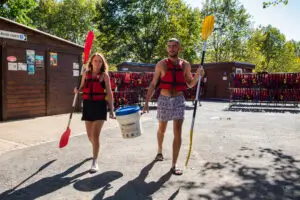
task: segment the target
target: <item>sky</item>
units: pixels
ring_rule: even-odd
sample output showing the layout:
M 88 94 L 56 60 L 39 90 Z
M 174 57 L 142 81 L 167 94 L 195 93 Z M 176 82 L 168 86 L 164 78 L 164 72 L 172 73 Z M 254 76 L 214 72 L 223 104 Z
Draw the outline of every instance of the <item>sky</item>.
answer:
M 251 20 L 254 24 L 254 28 L 260 25 L 266 26 L 270 24 L 271 25 L 279 29 L 281 33 L 285 35 L 287 41 L 293 39 L 300 42 L 300 0 L 289 0 L 289 3 L 287 5 L 281 4 L 276 5 L 278 6 L 271 6 L 267 8 L 263 9 L 262 4 L 263 0 L 239 0 L 241 3 L 252 17 Z M 197 7 L 201 8 L 201 6 L 206 0 L 184 0 L 189 6 L 193 7 Z

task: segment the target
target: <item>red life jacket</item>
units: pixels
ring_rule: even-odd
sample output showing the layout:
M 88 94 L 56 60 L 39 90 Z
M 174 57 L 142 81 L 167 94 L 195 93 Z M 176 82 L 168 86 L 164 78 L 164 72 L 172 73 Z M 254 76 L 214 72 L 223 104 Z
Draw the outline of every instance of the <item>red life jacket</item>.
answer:
M 116 83 L 114 78 L 110 78 L 111 89 L 113 90 L 117 87 L 116 84 Z
M 160 81 L 159 88 L 163 89 L 167 89 L 170 90 L 174 89 L 177 91 L 182 91 L 186 90 L 186 83 L 184 75 L 183 66 L 183 62 L 181 59 L 178 65 L 174 66 L 171 61 L 172 60 L 167 59 L 166 61 L 167 65 L 167 70 L 165 74 L 161 79 Z
M 86 74 L 84 86 L 82 92 L 83 90 L 83 93 L 82 98 L 85 100 L 92 100 L 96 101 L 101 100 L 105 100 L 106 92 L 105 88 L 105 84 L 104 79 L 101 83 L 100 81 L 100 77 L 102 74 L 103 73 L 98 73 L 96 77 L 94 77 L 92 76 L 92 72 L 87 72 Z

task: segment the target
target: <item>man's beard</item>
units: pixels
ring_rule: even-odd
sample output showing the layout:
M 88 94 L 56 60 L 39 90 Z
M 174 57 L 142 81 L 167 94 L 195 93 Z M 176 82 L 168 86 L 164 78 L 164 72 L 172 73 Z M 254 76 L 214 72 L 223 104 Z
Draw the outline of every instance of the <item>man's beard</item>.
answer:
M 173 53 L 175 54 L 169 54 L 169 57 L 173 58 L 177 58 L 178 57 L 178 53 Z

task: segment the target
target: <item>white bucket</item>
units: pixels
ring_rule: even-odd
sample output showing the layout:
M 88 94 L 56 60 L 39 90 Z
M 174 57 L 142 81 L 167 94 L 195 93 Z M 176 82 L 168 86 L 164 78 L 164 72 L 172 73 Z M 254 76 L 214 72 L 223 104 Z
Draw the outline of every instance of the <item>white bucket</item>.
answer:
M 120 108 L 117 110 L 116 111 L 116 118 L 119 124 L 123 138 L 134 138 L 140 136 L 142 132 L 141 128 L 140 117 L 140 113 L 139 115 L 140 108 L 137 106 L 127 106 L 129 107 Z

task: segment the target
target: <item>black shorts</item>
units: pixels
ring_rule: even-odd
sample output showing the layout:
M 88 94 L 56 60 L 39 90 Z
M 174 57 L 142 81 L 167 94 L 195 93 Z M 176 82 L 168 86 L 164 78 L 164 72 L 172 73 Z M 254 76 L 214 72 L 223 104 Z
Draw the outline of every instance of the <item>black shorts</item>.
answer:
M 98 101 L 84 100 L 83 101 L 83 106 L 82 117 L 81 119 L 85 121 L 106 120 L 107 120 L 107 104 L 105 100 Z

